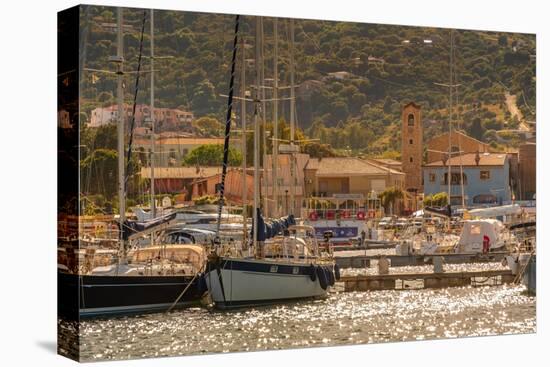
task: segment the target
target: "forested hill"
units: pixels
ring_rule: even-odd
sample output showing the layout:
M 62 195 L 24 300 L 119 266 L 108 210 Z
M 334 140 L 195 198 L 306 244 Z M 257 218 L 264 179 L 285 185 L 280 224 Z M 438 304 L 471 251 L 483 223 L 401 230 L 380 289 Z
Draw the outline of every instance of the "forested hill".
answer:
M 450 31 L 446 29 L 306 20 L 295 20 L 296 81 L 298 88 L 297 113 L 298 125 L 309 137 L 317 137 L 336 148 L 378 154 L 399 150 L 399 135 L 396 130 L 400 119 L 400 106 L 405 102 L 414 101 L 422 106 L 427 138 L 447 128 L 449 89 L 434 83 L 450 83 Z M 507 143 L 496 131 L 517 129 L 520 121 L 509 113 L 505 101 L 505 92 L 516 96 L 517 104 L 525 120 L 535 121 L 535 35 L 458 30 L 453 32 L 454 84 L 460 84 L 454 97 L 456 126 L 481 139 L 498 146 Z M 219 95 L 227 94 L 234 23 L 234 16 L 168 11 L 155 11 L 155 55 L 168 58 L 157 59 L 155 88 L 156 106 L 187 109 L 198 117 L 210 115 L 223 122 L 227 100 Z M 116 34 L 109 24 L 116 23 L 115 8 L 90 6 L 83 8 L 81 38 L 85 43 L 82 53 L 85 68 L 113 70 L 107 59 L 116 53 Z M 87 119 L 92 108 L 115 103 L 116 79 L 108 74 L 86 71 L 83 75 L 83 120 Z M 136 70 L 143 10 L 124 10 L 126 68 Z M 289 85 L 289 26 L 287 20 L 279 19 L 279 77 L 281 86 Z M 247 82 L 254 81 L 254 19 L 246 16 L 241 18 L 241 34 L 246 38 Z M 273 79 L 273 18 L 265 18 L 264 22 L 265 76 Z M 149 81 L 147 76 L 141 79 L 138 103 L 149 103 Z M 135 74 L 130 74 L 126 82 L 127 102 L 132 102 Z M 143 49 L 144 55 L 149 55 L 149 17 L 147 12 Z M 281 101 L 279 114 L 288 121 L 289 101 Z M 240 60 L 240 54 L 235 87 L 239 90 Z M 148 69 L 150 59 L 144 59 L 143 69 Z M 516 138 L 508 136 L 510 144 L 518 143 Z M 289 89 L 282 89 L 280 94 L 285 96 Z M 268 120 L 272 108 L 268 102 Z

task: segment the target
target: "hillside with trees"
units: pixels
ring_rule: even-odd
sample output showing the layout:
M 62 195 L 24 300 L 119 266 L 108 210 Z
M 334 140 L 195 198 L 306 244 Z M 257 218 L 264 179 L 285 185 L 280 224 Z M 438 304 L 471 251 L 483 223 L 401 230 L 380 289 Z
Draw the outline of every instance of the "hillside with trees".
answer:
M 305 137 L 319 139 L 321 144 L 310 144 L 310 149 L 317 154 L 365 154 L 398 158 L 400 149 L 399 123 L 402 103 L 414 101 L 422 106 L 426 139 L 448 129 L 449 89 L 434 83 L 449 83 L 450 29 L 336 22 L 312 20 L 295 20 L 296 81 L 297 91 L 297 125 Z M 516 145 L 520 140 L 511 132 L 499 134 L 500 130 L 516 130 L 521 122 L 507 110 L 505 92 L 516 97 L 517 105 L 526 121 L 535 121 L 535 53 L 535 35 L 461 30 L 454 30 L 453 35 L 454 83 L 460 84 L 454 98 L 454 125 L 469 134 L 498 148 Z M 227 100 L 220 95 L 228 93 L 228 88 L 234 16 L 170 11 L 155 11 L 155 55 L 163 57 L 156 60 L 155 104 L 159 107 L 179 108 L 193 112 L 198 122 L 195 127 L 198 136 L 221 135 Z M 81 37 L 84 45 L 81 50 L 82 68 L 115 70 L 107 59 L 116 53 L 116 34 L 108 25 L 116 22 L 114 7 L 83 7 Z M 82 123 L 87 121 L 93 108 L 115 103 L 116 77 L 88 70 L 82 73 Z M 127 70 L 136 70 L 143 10 L 134 9 L 125 12 L 125 57 Z M 281 86 L 289 86 L 289 24 L 282 18 L 279 22 L 279 78 Z M 247 82 L 254 81 L 254 28 L 253 17 L 241 17 L 241 34 L 246 40 Z M 273 81 L 273 18 L 266 18 L 264 22 L 265 66 L 266 85 Z M 149 103 L 149 75 L 144 73 L 140 83 L 137 103 Z M 126 103 L 132 102 L 135 74 L 128 74 L 126 82 Z M 149 17 L 147 12 L 143 48 L 144 57 L 150 54 Z M 280 120 L 289 121 L 289 102 L 280 101 Z M 93 159 L 112 160 L 108 152 Z M 272 105 L 267 102 L 267 120 L 271 119 Z M 240 91 L 239 70 L 236 81 L 236 91 Z M 145 58 L 142 67 L 149 69 L 149 59 Z M 288 96 L 288 89 L 281 89 L 281 96 Z M 249 103 L 248 117 L 252 115 L 253 106 Z M 236 118 L 240 112 L 237 105 Z

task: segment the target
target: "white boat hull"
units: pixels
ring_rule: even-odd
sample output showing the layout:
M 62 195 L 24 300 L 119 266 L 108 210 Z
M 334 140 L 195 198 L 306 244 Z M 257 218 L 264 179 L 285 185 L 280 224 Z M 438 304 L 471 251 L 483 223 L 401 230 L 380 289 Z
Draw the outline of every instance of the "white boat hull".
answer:
M 210 268 L 206 275 L 206 283 L 212 299 L 218 308 L 226 308 L 275 303 L 283 301 L 307 298 L 322 297 L 327 294 L 329 287 L 323 289 L 317 276 L 312 280 L 310 273 L 310 265 L 303 263 L 279 262 L 266 260 L 221 258 L 219 266 Z

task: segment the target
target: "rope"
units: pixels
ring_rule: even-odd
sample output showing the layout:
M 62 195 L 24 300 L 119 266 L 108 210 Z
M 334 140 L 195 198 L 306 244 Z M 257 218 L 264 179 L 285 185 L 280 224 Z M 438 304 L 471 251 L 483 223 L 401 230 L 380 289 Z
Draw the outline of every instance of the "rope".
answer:
M 229 145 L 231 124 L 233 101 L 234 80 L 237 50 L 238 38 L 239 22 L 240 16 L 236 14 L 235 21 L 235 25 L 233 47 L 231 67 L 231 73 L 229 87 L 226 121 L 225 126 L 225 134 L 224 145 L 223 160 L 220 187 L 220 196 L 218 206 L 218 217 L 216 234 L 216 238 L 219 242 L 219 236 L 223 206 L 224 199 L 225 185 L 229 153 Z
M 199 271 L 195 273 L 195 274 L 192 279 L 187 285 L 184 289 L 172 304 L 167 310 L 166 313 L 170 312 L 176 305 L 178 303 L 182 296 L 183 296 L 193 283 L 199 274 L 201 274 L 203 269 L 205 265 L 203 263 L 203 265 Z
M 526 262 L 516 276 L 513 282 L 515 285 L 519 284 L 531 260 L 532 255 L 534 254 L 535 250 L 533 249 L 529 254 L 529 256 Z M 518 262 L 519 260 L 519 253 L 518 255 Z
M 124 183 L 124 187 L 125 193 L 127 188 L 128 179 L 130 176 L 129 172 L 130 172 L 133 137 L 133 134 L 135 122 L 135 116 L 137 101 L 137 97 L 139 89 L 140 72 L 141 66 L 143 44 L 145 25 L 146 20 L 148 11 L 144 10 L 141 30 L 137 69 L 135 84 L 133 102 L 132 117 L 129 131 L 130 133 L 129 138 L 127 158 L 126 171 L 126 175 Z

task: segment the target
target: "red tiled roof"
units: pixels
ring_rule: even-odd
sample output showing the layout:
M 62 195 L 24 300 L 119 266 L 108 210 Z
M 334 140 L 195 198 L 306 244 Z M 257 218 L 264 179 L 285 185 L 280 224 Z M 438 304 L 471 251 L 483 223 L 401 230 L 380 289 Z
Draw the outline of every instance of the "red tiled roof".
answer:
M 476 153 L 468 153 L 461 155 L 452 157 L 449 162 L 437 161 L 426 164 L 425 167 L 438 167 L 451 165 L 452 166 L 460 166 L 458 165 L 467 166 L 503 166 L 505 163 L 507 157 L 506 153 L 479 153 L 479 164 L 476 163 Z

